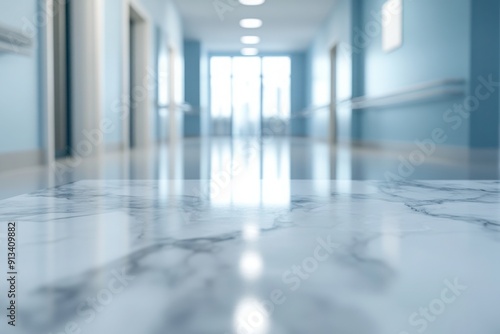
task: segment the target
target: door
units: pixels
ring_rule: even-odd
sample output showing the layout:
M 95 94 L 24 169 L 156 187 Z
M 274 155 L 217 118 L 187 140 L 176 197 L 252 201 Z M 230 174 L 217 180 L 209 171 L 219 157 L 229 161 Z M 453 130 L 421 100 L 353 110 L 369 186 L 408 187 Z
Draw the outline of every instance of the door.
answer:
M 232 57 L 211 57 L 210 62 L 210 121 L 211 123 L 210 127 L 211 135 L 216 136 L 230 136 L 232 133 L 231 128 L 232 106 L 232 100 L 233 96 L 232 91 Z
M 150 40 L 151 24 L 141 7 L 134 3 L 129 3 L 127 20 L 125 28 L 127 30 L 126 41 L 128 45 L 128 49 L 125 55 L 126 72 L 125 91 L 128 91 L 130 99 L 129 104 L 129 117 L 125 118 L 124 131 L 124 142 L 130 147 L 144 147 L 150 144 L 154 138 L 152 126 L 152 114 L 153 106 L 150 100 L 151 90 L 156 76 L 153 70 L 150 70 L 154 65 L 150 63 L 152 47 L 152 41 Z
M 330 102 L 329 131 L 329 141 L 331 145 L 336 144 L 337 140 L 337 46 L 334 46 L 330 52 L 331 71 Z
M 65 1 L 61 2 L 56 1 L 53 6 L 55 6 L 53 20 L 54 32 L 54 100 L 55 104 L 54 125 L 55 154 L 57 158 L 65 157 L 70 155 L 71 139 L 70 128 L 71 130 L 71 115 L 70 108 L 71 104 L 70 55 L 69 44 L 70 18 L 70 9 L 69 11 L 70 2 Z
M 240 137 L 259 137 L 263 135 L 283 135 L 287 133 L 288 123 L 290 118 L 291 100 L 290 84 L 291 80 L 291 62 L 290 57 L 246 57 L 238 56 L 236 57 L 211 57 L 210 64 L 210 95 L 211 125 L 212 135 Z
M 262 62 L 262 80 L 263 84 L 262 95 L 262 130 L 264 135 L 269 135 L 276 136 L 287 135 L 291 109 L 291 61 L 290 57 L 263 57 Z
M 182 124 L 182 119 L 183 115 L 180 111 L 180 107 L 177 103 L 179 102 L 179 98 L 176 90 L 178 86 L 177 79 L 177 53 L 176 49 L 169 45 L 168 51 L 169 81 L 169 92 L 168 96 L 169 102 L 169 109 L 168 107 L 169 119 L 168 123 L 169 129 L 169 142 L 173 144 L 177 143 L 180 135 L 180 131 L 179 130 Z
M 261 66 L 261 57 L 234 57 L 232 64 L 232 135 L 236 137 L 259 137 L 261 133 Z
M 129 20 L 129 57 L 130 61 L 129 64 L 130 68 L 129 69 L 130 73 L 129 80 L 130 80 L 129 85 L 130 89 L 129 94 L 130 98 L 129 109 L 128 127 L 129 139 L 128 137 L 129 147 L 131 148 L 135 147 L 136 143 L 135 138 L 135 127 L 137 107 L 137 96 L 135 93 L 135 87 L 137 71 L 137 57 L 136 59 L 137 51 L 136 52 L 137 45 L 136 41 L 137 31 L 137 23 L 135 19 L 131 16 Z
M 157 80 L 156 85 L 157 89 L 156 96 L 156 138 L 158 142 L 166 142 L 168 139 L 168 107 L 170 98 L 169 83 L 169 51 L 165 34 L 160 27 L 157 27 L 156 32 L 156 64 Z

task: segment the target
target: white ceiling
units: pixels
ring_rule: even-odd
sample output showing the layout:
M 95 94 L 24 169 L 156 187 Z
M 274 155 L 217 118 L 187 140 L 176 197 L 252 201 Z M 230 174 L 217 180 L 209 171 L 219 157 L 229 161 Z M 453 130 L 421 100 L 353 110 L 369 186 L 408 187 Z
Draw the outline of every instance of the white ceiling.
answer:
M 261 52 L 278 52 L 303 50 L 307 48 L 323 22 L 331 12 L 335 0 L 267 0 L 262 6 L 246 6 L 239 4 L 238 0 L 175 0 L 183 17 L 185 37 L 193 39 L 197 39 L 204 42 L 209 51 L 238 51 L 244 46 L 239 42 L 242 35 L 257 35 L 261 37 L 261 43 L 257 46 Z M 244 18 L 261 18 L 265 24 L 259 29 L 244 29 L 239 27 L 239 21 Z M 233 10 L 225 11 L 222 20 L 213 5 L 217 2 L 228 5 Z M 237 3 L 235 6 L 230 3 Z

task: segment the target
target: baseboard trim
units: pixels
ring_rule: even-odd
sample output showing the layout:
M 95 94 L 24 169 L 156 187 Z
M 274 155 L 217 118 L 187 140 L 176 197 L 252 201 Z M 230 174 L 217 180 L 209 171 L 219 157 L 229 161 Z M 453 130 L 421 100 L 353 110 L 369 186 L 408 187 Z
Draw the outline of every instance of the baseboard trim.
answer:
M 30 167 L 39 166 L 44 164 L 44 158 L 45 154 L 43 150 L 34 150 L 30 151 L 14 152 L 4 153 L 0 154 L 0 172 L 4 172 L 22 168 L 26 168 Z
M 437 145 L 435 151 L 428 158 L 435 162 L 456 164 L 467 163 L 473 160 L 476 162 L 487 164 L 493 164 L 498 163 L 499 153 L 497 149 L 470 149 L 469 147 L 448 145 Z M 379 152 L 396 152 L 404 156 L 408 156 L 413 152 L 420 149 L 415 143 L 409 142 L 370 142 L 357 140 L 352 142 L 352 146 L 358 149 L 368 149 Z

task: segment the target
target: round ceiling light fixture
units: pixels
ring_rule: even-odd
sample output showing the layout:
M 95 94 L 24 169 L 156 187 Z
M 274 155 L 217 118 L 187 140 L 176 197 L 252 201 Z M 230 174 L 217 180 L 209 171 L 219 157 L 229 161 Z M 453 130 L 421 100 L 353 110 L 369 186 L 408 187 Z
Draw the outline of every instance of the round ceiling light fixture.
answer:
M 242 19 L 240 22 L 240 26 L 243 28 L 251 29 L 260 28 L 263 24 L 262 20 L 254 18 L 250 18 L 246 19 Z
M 257 48 L 244 48 L 241 50 L 241 54 L 245 56 L 255 56 L 259 54 L 259 52 Z
M 265 3 L 265 0 L 239 0 L 240 3 L 247 6 L 256 6 L 261 5 Z
M 256 36 L 245 36 L 241 37 L 241 43 L 250 45 L 254 45 L 260 43 L 260 37 Z

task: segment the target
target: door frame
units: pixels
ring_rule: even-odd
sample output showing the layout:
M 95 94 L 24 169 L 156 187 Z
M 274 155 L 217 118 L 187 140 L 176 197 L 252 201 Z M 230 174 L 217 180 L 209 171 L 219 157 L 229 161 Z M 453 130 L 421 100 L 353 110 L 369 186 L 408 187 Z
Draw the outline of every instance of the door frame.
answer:
M 54 8 L 54 0 L 45 0 L 43 4 L 43 11 L 45 15 L 46 24 L 43 30 L 43 42 L 41 43 L 42 67 L 42 80 L 44 83 L 42 86 L 43 91 L 42 95 L 43 97 L 42 106 L 43 104 L 44 125 L 43 127 L 45 131 L 43 135 L 44 139 L 44 163 L 48 166 L 54 166 L 56 158 L 55 157 L 55 79 L 54 48 L 54 24 L 52 19 L 48 13 L 50 13 L 49 9 Z
M 70 77 L 79 79 L 71 83 L 68 92 L 72 98 L 69 106 L 71 122 L 68 132 L 72 146 L 70 150 L 71 156 L 87 157 L 93 155 L 99 155 L 102 151 L 102 144 L 98 143 L 83 153 L 78 152 L 79 145 L 87 141 L 84 131 L 91 129 L 99 129 L 103 108 L 101 104 L 103 84 L 102 80 L 103 60 L 102 36 L 103 26 L 103 8 L 100 0 L 72 1 L 70 8 L 71 21 L 66 32 L 70 37 L 68 43 L 71 53 L 67 59 L 70 65 L 67 70 Z M 55 75 L 54 28 L 53 13 L 55 6 L 55 0 L 43 0 L 42 4 L 46 22 L 42 31 L 41 55 L 42 63 L 41 77 L 43 83 L 41 92 L 44 120 L 44 162 L 51 167 L 55 167 L 56 158 L 55 127 L 55 109 L 56 105 L 55 86 Z
M 338 139 L 337 136 L 337 67 L 338 45 L 336 44 L 331 47 L 330 52 L 330 97 L 329 120 L 329 127 L 328 131 L 329 135 L 329 144 L 334 145 L 336 144 Z
M 65 158 L 71 156 L 71 149 L 72 145 L 71 138 L 71 130 L 72 126 L 71 117 L 71 53 L 70 45 L 71 25 L 71 10 L 69 1 L 63 2 L 53 1 L 54 8 L 52 16 L 53 32 L 53 40 L 54 60 L 53 64 L 54 78 L 54 108 L 55 126 L 54 130 L 55 136 L 55 149 L 56 159 Z M 62 142 L 58 142 L 58 135 L 62 135 Z M 62 120 L 62 124 L 57 124 L 58 120 Z M 64 147 L 58 145 L 63 143 Z
M 169 118 L 168 141 L 171 145 L 177 143 L 178 139 L 180 138 L 179 131 L 181 123 L 179 119 L 183 115 L 179 116 L 179 109 L 180 105 L 178 105 L 176 90 L 177 86 L 177 55 L 178 51 L 174 46 L 168 43 L 168 56 L 169 68 L 168 72 L 169 76 L 169 99 L 168 112 Z
M 151 57 L 150 53 L 152 42 L 151 34 L 152 32 L 152 26 L 150 18 L 140 4 L 133 0 L 125 0 L 123 7 L 123 34 L 122 43 L 123 47 L 122 58 L 122 96 L 126 99 L 122 105 L 122 148 L 125 149 L 130 149 L 130 128 L 132 125 L 133 133 L 133 141 L 136 147 L 144 147 L 150 145 L 153 140 L 151 136 L 151 108 L 152 104 L 151 97 L 153 94 L 155 76 L 154 69 L 151 63 Z M 137 25 L 134 38 L 134 44 L 136 47 L 133 74 L 134 82 L 131 84 L 131 76 L 130 41 L 131 37 L 130 20 L 134 20 Z M 131 103 L 132 99 L 130 91 L 134 91 L 137 95 L 136 105 L 132 108 Z M 132 109 L 134 113 L 133 117 L 134 123 L 130 125 L 130 113 Z

